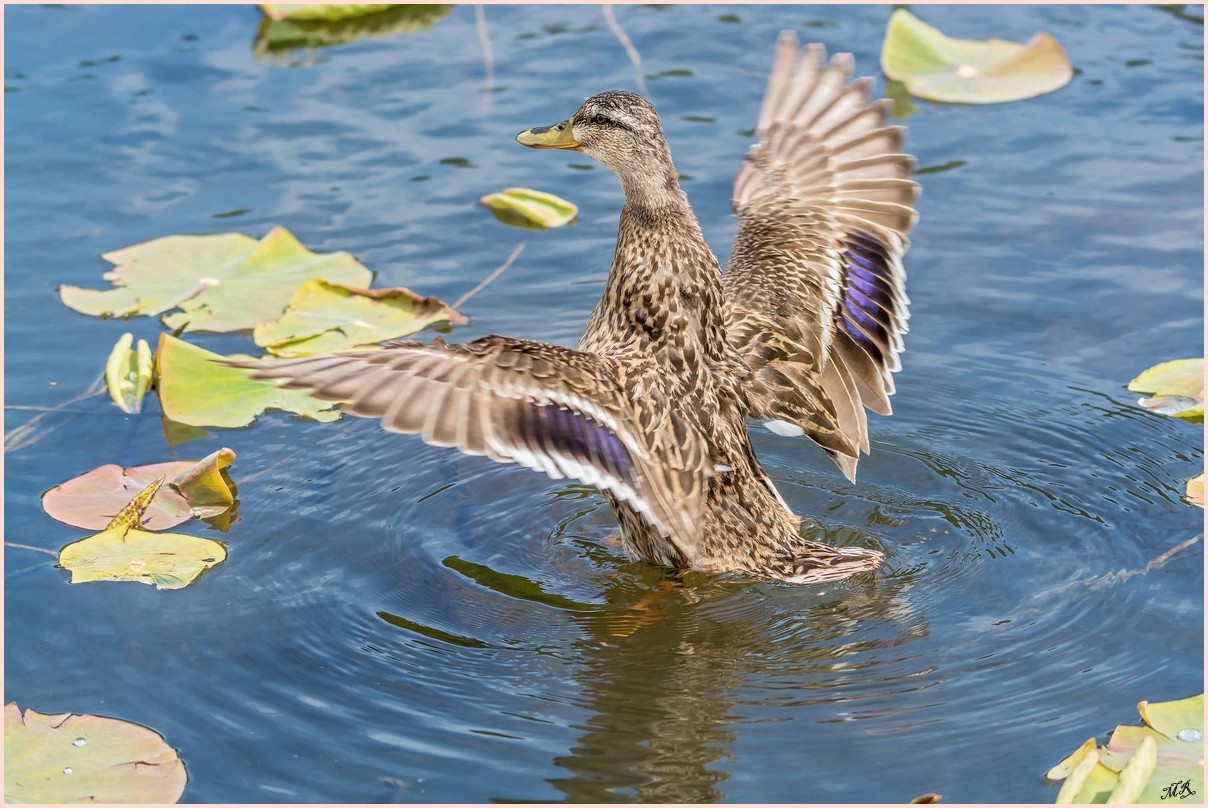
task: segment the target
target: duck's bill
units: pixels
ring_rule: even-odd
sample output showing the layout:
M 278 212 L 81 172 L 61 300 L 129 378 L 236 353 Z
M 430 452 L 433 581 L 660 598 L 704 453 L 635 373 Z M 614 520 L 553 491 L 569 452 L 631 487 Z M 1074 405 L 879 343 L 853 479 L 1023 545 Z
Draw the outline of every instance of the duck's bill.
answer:
M 535 127 L 520 133 L 516 138 L 517 142 L 527 147 L 542 149 L 565 149 L 576 150 L 580 148 L 579 144 L 574 137 L 571 122 L 567 120 L 553 126 Z

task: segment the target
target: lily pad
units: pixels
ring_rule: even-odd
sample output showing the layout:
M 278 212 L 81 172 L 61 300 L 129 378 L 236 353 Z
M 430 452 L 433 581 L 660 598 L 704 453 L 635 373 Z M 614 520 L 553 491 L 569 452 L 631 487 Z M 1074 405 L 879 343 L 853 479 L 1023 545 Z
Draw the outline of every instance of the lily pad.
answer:
M 59 565 L 72 573 L 71 584 L 99 581 L 121 581 L 151 584 L 162 590 L 183 588 L 191 583 L 206 570 L 224 561 L 227 555 L 225 547 L 216 541 L 183 534 L 155 533 L 142 530 L 141 517 L 165 480 L 162 475 L 130 501 L 101 533 L 67 545 L 60 550 Z
M 125 412 L 135 414 L 140 412 L 142 400 L 150 387 L 153 376 L 153 363 L 152 356 L 148 343 L 141 338 L 138 342 L 136 350 L 132 350 L 133 337 L 132 333 L 125 333 L 114 346 L 107 360 L 104 377 L 111 399 Z
M 391 8 L 391 4 L 320 4 L 260 4 L 261 9 L 267 17 L 273 20 L 294 19 L 292 20 L 326 21 L 337 20 L 381 12 Z
M 432 324 L 444 321 L 461 326 L 468 322 L 464 315 L 434 297 L 422 297 L 404 288 L 371 290 L 317 280 L 302 285 L 295 292 L 284 315 L 278 320 L 257 326 L 253 334 L 256 343 L 277 356 L 301 356 L 377 347 L 377 343 L 415 333 Z
M 1202 795 L 1204 784 L 1203 750 L 1204 714 L 1204 698 L 1202 694 L 1191 698 L 1161 703 L 1140 702 L 1137 707 L 1146 726 L 1118 726 L 1106 747 L 1097 748 L 1093 738 L 1085 742 L 1079 749 L 1048 772 L 1049 780 L 1066 779 L 1056 801 L 1082 804 L 1112 802 L 1158 803 L 1185 801 L 1189 795 Z
M 266 15 L 257 31 L 254 53 L 263 56 L 289 52 L 299 48 L 316 48 L 345 43 L 368 37 L 379 37 L 417 32 L 428 28 L 451 13 L 454 5 L 434 4 L 261 4 Z
M 1162 363 L 1146 370 L 1129 382 L 1128 389 L 1133 392 L 1148 393 L 1153 397 L 1139 399 L 1138 404 L 1156 413 L 1192 420 L 1202 419 L 1204 415 L 1204 358 L 1174 360 Z
M 905 85 L 900 81 L 892 80 L 886 83 L 884 96 L 892 101 L 892 117 L 899 119 L 905 119 L 916 113 L 918 109 Z
M 1204 509 L 1204 475 L 1201 474 L 1189 480 L 1186 486 L 1186 499 L 1193 504 L 1197 505 Z
M 530 229 L 545 229 L 562 226 L 572 221 L 579 211 L 576 205 L 555 195 L 527 188 L 507 188 L 500 192 L 481 197 L 480 202 L 490 210 L 497 220 L 505 224 Z
M 98 291 L 69 286 L 60 287 L 61 300 L 75 311 L 98 316 L 156 315 L 178 307 L 181 311 L 161 318 L 169 328 L 196 331 L 227 332 L 253 329 L 259 323 L 280 318 L 295 288 L 313 278 L 366 286 L 374 274 L 346 252 L 313 254 L 285 229 L 277 226 L 259 241 L 238 233 L 203 236 L 166 236 L 102 255 L 116 267 L 104 275 L 116 288 Z
M 9 803 L 176 803 L 181 797 L 188 778 L 182 761 L 159 733 L 140 725 L 116 719 L 89 715 L 65 714 L 42 714 L 28 708 L 23 714 L 15 702 L 5 706 L 4 777 L 4 798 Z
M 892 14 L 882 47 L 881 62 L 883 71 L 888 78 L 901 81 L 912 95 L 936 101 L 973 104 L 1003 103 L 1029 98 L 1057 90 L 1069 82 L 1073 74 L 1072 66 L 1061 45 L 1046 32 L 1037 33 L 1026 45 L 994 38 L 982 41 L 950 38 L 904 9 L 898 9 Z
M 335 420 L 341 416 L 332 402 L 319 401 L 303 391 L 280 388 L 276 383 L 252 380 L 250 371 L 221 364 L 222 356 L 162 333 L 156 355 L 159 397 L 163 412 L 173 421 L 194 426 L 239 427 L 246 426 L 267 409 L 279 409 L 323 422 Z
M 228 510 L 234 502 L 234 495 L 221 472 L 235 460 L 234 450 L 224 448 L 199 461 L 175 461 L 125 468 L 112 464 L 102 466 L 56 486 L 43 495 L 42 504 L 45 511 L 55 520 L 86 529 L 105 528 L 135 494 L 143 490 L 158 477 L 165 476 L 168 482 L 149 503 L 142 517 L 142 525 L 154 530 L 168 529 L 195 517 L 208 518 Z

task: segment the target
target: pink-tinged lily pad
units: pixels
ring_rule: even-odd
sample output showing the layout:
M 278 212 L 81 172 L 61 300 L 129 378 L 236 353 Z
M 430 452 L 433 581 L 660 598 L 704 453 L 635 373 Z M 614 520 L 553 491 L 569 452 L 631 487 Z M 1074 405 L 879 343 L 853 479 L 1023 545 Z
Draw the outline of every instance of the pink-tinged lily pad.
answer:
M 59 288 L 62 302 L 78 312 L 100 316 L 155 315 L 174 309 L 182 310 L 162 317 L 163 323 L 172 329 L 219 332 L 249 330 L 263 322 L 281 317 L 295 288 L 314 277 L 362 286 L 371 282 L 373 273 L 348 253 L 311 253 L 289 231 L 277 226 L 259 241 L 237 233 L 202 236 L 166 236 L 102 255 L 116 267 L 103 276 L 116 287 L 108 290 L 92 290 L 69 286 Z
M 224 448 L 199 461 L 171 461 L 127 468 L 112 464 L 105 465 L 56 486 L 43 495 L 42 504 L 45 511 L 56 520 L 85 529 L 100 529 L 106 527 L 132 498 L 159 477 L 165 476 L 168 482 L 150 502 L 143 516 L 143 525 L 152 530 L 168 529 L 195 517 L 208 518 L 228 510 L 234 502 L 234 496 L 222 473 L 235 459 L 234 450 Z
M 140 725 L 116 719 L 89 715 L 65 714 L 42 714 L 28 708 L 23 714 L 15 702 L 4 707 L 4 796 L 6 802 L 31 804 L 96 803 L 125 804 L 148 803 L 175 803 L 180 799 L 188 780 L 182 761 L 159 733 Z
M 1180 804 L 1203 794 L 1204 780 L 1203 750 L 1204 716 L 1204 698 L 1202 694 L 1190 698 L 1162 703 L 1139 702 L 1138 709 L 1146 726 L 1118 726 L 1106 747 L 1097 747 L 1093 738 L 1085 742 L 1076 752 L 1049 771 L 1047 777 L 1051 780 L 1066 780 L 1058 794 L 1057 803 L 1121 803 Z
M 279 409 L 320 421 L 333 421 L 341 416 L 332 402 L 317 400 L 303 391 L 281 388 L 274 382 L 254 381 L 249 371 L 222 364 L 224 357 L 163 333 L 156 353 L 157 385 L 162 411 L 173 421 L 194 426 L 210 426 L 234 428 L 248 425 L 266 409 Z
M 136 582 L 152 585 L 161 590 L 179 589 L 189 585 L 208 569 L 225 561 L 227 554 L 225 547 L 216 541 L 183 534 L 153 533 L 142 529 L 141 518 L 166 479 L 162 475 L 136 496 L 100 533 L 64 546 L 59 552 L 58 565 L 72 573 L 71 584 L 101 581 Z
M 1152 397 L 1138 399 L 1140 405 L 1156 413 L 1192 420 L 1202 419 L 1204 414 L 1204 358 L 1182 359 L 1161 363 L 1142 372 L 1127 385 L 1132 392 L 1147 393 Z
M 998 39 L 972 40 L 950 38 L 904 9 L 897 9 L 891 17 L 881 51 L 882 69 L 888 78 L 901 81 L 912 95 L 936 101 L 973 104 L 1003 103 L 1029 98 L 1056 90 L 1068 83 L 1073 74 L 1072 66 L 1061 45 L 1046 32 L 1037 33 L 1027 45 Z
M 377 343 L 413 334 L 432 324 L 444 322 L 462 326 L 468 322 L 466 317 L 437 298 L 420 296 L 403 287 L 374 290 L 353 287 L 321 280 L 313 280 L 304 284 L 295 291 L 283 316 L 278 320 L 258 325 L 252 334 L 255 342 L 276 356 L 300 356 L 379 347 Z

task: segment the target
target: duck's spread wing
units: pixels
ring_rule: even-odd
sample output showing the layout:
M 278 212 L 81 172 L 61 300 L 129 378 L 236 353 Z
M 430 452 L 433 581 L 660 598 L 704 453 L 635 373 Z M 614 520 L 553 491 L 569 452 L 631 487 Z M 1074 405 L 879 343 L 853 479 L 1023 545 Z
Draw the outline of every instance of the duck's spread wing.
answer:
M 575 478 L 610 492 L 639 512 L 671 539 L 688 562 L 696 557 L 696 528 L 700 507 L 698 469 L 686 469 L 657 455 L 652 448 L 658 437 L 640 433 L 630 405 L 613 369 L 596 355 L 542 343 L 492 336 L 462 345 L 396 342 L 383 349 L 291 359 L 228 360 L 229 364 L 256 370 L 254 378 L 280 380 L 285 387 L 307 390 L 319 399 L 344 402 L 344 411 L 380 420 L 386 430 L 420 435 L 427 443 L 543 471 L 554 479 Z
M 851 82 L 852 58 L 842 53 L 825 66 L 822 46 L 798 47 L 796 35 L 785 33 L 780 38 L 757 130 L 758 142 L 751 148 L 736 179 L 733 203 L 740 224 L 724 277 L 729 339 L 752 367 L 754 378 L 749 393 L 751 416 L 767 420 L 775 432 L 806 435 L 824 447 L 851 480 L 860 451 L 868 452 L 866 408 L 887 415 L 909 310 L 902 259 L 916 216 L 913 206 L 919 187 L 909 179 L 914 159 L 900 152 L 904 129 L 886 125 L 889 101 L 869 102 L 870 78 Z

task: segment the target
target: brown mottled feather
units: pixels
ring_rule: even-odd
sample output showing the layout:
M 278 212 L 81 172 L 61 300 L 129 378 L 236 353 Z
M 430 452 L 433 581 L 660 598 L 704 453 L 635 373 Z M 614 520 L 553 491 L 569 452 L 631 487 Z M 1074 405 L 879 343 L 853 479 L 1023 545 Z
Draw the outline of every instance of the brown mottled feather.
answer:
M 379 351 L 235 363 L 324 399 L 343 401 L 352 414 L 378 418 L 388 430 L 419 434 L 426 442 L 598 485 L 618 516 L 624 548 L 633 556 L 669 566 L 803 582 L 833 581 L 878 566 L 883 556 L 874 549 L 832 547 L 802 538 L 799 524 L 755 456 L 745 424 L 749 415 L 799 429 L 821 445 L 851 478 L 860 452 L 869 448 L 864 406 L 886 413 L 907 313 L 901 259 L 914 218 L 910 157 L 899 153 L 902 130 L 885 126 L 885 103 L 868 101 L 869 81 L 850 82 L 851 58 L 841 55 L 824 68 L 821 48 L 808 47 L 798 59 L 795 36 L 781 36 L 754 146 L 736 180 L 734 202 L 741 223 L 728 269 L 723 277 L 678 181 L 657 113 L 646 100 L 619 90 L 591 97 L 566 123 L 525 132 L 531 146 L 541 138 L 564 138 L 611 169 L 626 192 L 606 288 L 577 350 L 494 335 L 465 345 L 394 343 Z
M 908 245 L 906 235 L 915 224 L 918 186 L 908 179 L 914 160 L 900 151 L 905 130 L 887 125 L 887 101 L 869 101 L 870 80 L 851 81 L 851 58 L 841 53 L 823 68 L 823 48 L 812 44 L 800 52 L 794 34 L 781 35 L 757 130 L 757 139 L 736 179 L 733 204 L 740 223 L 724 278 L 730 341 L 751 367 L 757 382 L 750 400 L 752 416 L 795 426 L 824 448 L 852 480 L 859 453 L 869 451 L 865 408 L 887 414 L 908 317 L 901 258 Z M 809 351 L 779 351 L 782 346 L 808 346 Z M 858 259 L 871 264 L 873 269 L 853 265 Z

